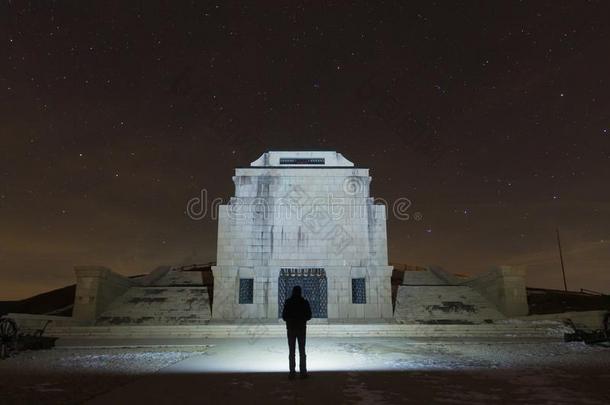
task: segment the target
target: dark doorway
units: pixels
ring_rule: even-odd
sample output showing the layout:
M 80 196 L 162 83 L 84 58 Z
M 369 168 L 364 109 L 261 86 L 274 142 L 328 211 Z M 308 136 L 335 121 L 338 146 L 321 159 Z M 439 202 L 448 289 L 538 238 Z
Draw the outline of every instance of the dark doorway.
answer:
M 278 286 L 278 317 L 281 317 L 285 300 L 289 297 L 292 292 L 293 287 L 297 285 L 301 286 L 303 295 L 310 303 L 313 318 L 327 318 L 327 281 L 324 269 L 318 268 L 286 268 L 280 270 Z

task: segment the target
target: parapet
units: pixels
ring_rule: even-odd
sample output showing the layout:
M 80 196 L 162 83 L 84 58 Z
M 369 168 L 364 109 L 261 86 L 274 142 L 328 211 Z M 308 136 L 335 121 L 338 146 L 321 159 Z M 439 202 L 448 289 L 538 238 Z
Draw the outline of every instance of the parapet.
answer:
M 270 151 L 262 154 L 258 159 L 251 163 L 250 167 L 354 167 L 353 163 L 345 158 L 342 154 L 334 151 Z

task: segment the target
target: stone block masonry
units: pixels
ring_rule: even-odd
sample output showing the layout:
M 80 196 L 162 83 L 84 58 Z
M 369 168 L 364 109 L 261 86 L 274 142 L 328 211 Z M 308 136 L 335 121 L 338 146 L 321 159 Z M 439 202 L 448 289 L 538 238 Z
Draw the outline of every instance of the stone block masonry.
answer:
M 249 167 L 236 169 L 234 178 L 235 193 L 228 205 L 219 207 L 217 265 L 213 268 L 215 285 L 212 319 L 228 320 L 244 318 L 253 319 L 277 319 L 287 293 L 287 286 L 302 285 L 307 298 L 316 304 L 317 311 L 313 317 L 335 319 L 379 319 L 392 317 L 391 292 L 390 280 L 392 267 L 388 266 L 385 206 L 374 204 L 370 191 L 369 169 L 356 167 L 339 153 L 324 151 L 320 152 L 266 152 Z M 240 279 L 251 279 L 253 303 L 239 303 Z M 358 302 L 352 302 L 353 279 L 364 279 L 364 286 L 359 280 L 357 288 L 365 292 L 358 294 Z
M 111 271 L 110 269 L 100 266 L 77 266 L 75 270 L 77 281 L 73 314 L 74 320 L 94 322 L 99 314 L 100 314 L 117 298 L 124 294 L 135 283 L 129 279 Z

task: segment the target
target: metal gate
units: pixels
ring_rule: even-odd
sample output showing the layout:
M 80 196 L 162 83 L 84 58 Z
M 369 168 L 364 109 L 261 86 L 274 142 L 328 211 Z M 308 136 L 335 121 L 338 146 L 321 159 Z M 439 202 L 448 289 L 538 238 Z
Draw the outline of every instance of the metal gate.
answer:
M 280 270 L 278 286 L 278 317 L 281 317 L 285 301 L 291 294 L 294 286 L 301 286 L 303 295 L 310 303 L 313 318 L 327 318 L 327 281 L 324 269 L 318 268 L 284 268 Z

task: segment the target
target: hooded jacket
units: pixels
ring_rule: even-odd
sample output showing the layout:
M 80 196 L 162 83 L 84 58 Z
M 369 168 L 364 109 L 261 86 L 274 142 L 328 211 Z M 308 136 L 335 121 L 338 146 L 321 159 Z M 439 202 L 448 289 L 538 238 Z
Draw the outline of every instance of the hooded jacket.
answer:
M 300 288 L 295 287 L 293 290 L 292 296 L 286 300 L 284 306 L 282 314 L 282 318 L 286 323 L 287 329 L 292 330 L 306 329 L 306 322 L 312 318 L 311 308 L 309 303 L 306 299 L 302 297 Z

